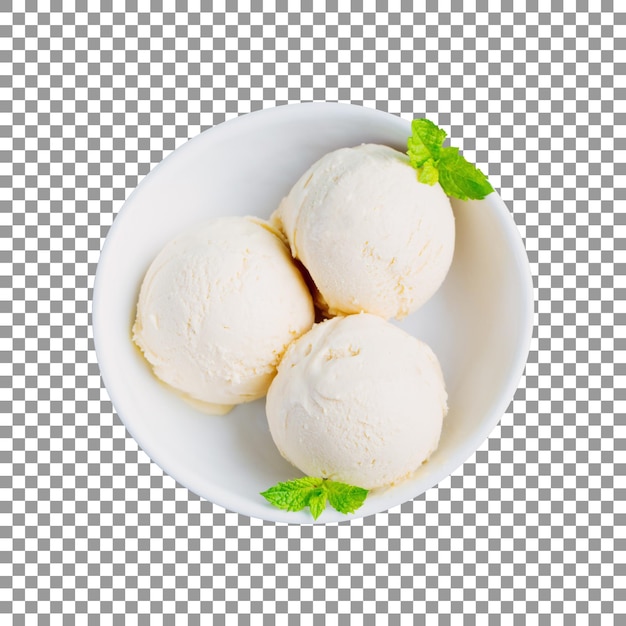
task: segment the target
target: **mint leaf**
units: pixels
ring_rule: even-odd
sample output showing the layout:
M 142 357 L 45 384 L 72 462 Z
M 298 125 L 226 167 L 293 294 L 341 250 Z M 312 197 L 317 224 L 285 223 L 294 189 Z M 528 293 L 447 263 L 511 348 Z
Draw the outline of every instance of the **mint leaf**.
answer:
M 490 193 L 494 191 L 486 176 L 474 165 L 469 162 L 459 153 L 458 148 L 447 147 L 442 149 L 438 166 L 439 174 L 439 182 L 447 195 L 463 200 L 470 199 L 482 199 Z
M 438 182 L 439 178 L 439 172 L 437 168 L 432 159 L 425 162 L 422 167 L 418 169 L 417 177 L 420 182 L 431 186 Z
M 312 492 L 309 498 L 308 504 L 312 515 L 314 519 L 318 519 L 318 518 L 326 507 L 327 495 L 327 490 L 325 484 L 319 488 Z
M 415 168 L 422 167 L 425 163 L 431 159 L 437 162 L 446 135 L 445 131 L 441 129 L 428 119 L 424 118 L 413 119 L 411 127 L 412 132 L 412 136 L 408 138 L 408 149 L 407 153 L 409 157 L 411 165 Z
M 269 502 L 278 508 L 288 511 L 299 511 L 308 506 L 314 519 L 318 519 L 326 507 L 327 499 L 337 511 L 345 514 L 354 512 L 362 505 L 368 494 L 368 490 L 343 483 L 314 477 L 305 477 L 294 480 L 279 483 L 260 494 Z
M 448 147 L 443 148 L 443 142 L 446 136 L 446 132 L 424 117 L 413 120 L 411 127 L 412 135 L 408 138 L 407 147 L 407 153 L 411 166 L 417 170 L 417 181 L 431 186 L 438 182 L 448 196 L 458 198 L 462 200 L 473 199 L 482 199 L 490 193 L 494 191 L 486 176 L 474 165 L 468 162 L 459 152 L 458 148 Z
M 338 511 L 345 514 L 354 512 L 361 507 L 368 494 L 368 490 L 358 487 L 339 482 L 327 481 L 326 485 L 328 493 L 328 499 L 331 505 Z
M 311 497 L 322 485 L 324 481 L 320 478 L 305 477 L 290 481 L 279 483 L 260 494 L 269 502 L 280 509 L 288 511 L 299 511 L 305 508 L 309 503 Z

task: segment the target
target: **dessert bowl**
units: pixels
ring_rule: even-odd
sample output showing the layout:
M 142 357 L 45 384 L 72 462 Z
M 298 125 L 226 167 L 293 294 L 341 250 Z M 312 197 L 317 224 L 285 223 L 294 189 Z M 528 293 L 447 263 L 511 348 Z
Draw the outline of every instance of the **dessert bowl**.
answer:
M 253 113 L 220 124 L 184 144 L 150 172 L 126 201 L 108 233 L 97 269 L 92 306 L 94 341 L 102 378 L 119 417 L 141 448 L 170 476 L 196 494 L 232 511 L 276 522 L 314 523 L 308 509 L 295 513 L 274 508 L 259 494 L 273 485 L 303 475 L 279 455 L 270 435 L 262 400 L 239 406 L 224 416 L 209 416 L 193 408 L 159 381 L 130 338 L 142 276 L 163 246 L 180 232 L 211 217 L 252 214 L 267 219 L 301 174 L 326 152 L 363 143 L 381 143 L 405 152 L 411 122 L 390 114 L 353 105 L 326 103 L 286 105 Z M 380 512 L 415 498 L 459 468 L 488 437 L 512 399 L 526 363 L 533 325 L 532 279 L 523 243 L 508 208 L 495 191 L 483 200 L 452 201 L 456 224 L 456 245 L 451 269 L 439 290 L 421 309 L 396 324 L 430 345 L 440 361 L 447 386 L 449 410 L 437 450 L 412 477 L 396 485 L 371 492 L 362 507 L 352 515 L 344 515 L 328 507 L 315 523 L 339 522 Z

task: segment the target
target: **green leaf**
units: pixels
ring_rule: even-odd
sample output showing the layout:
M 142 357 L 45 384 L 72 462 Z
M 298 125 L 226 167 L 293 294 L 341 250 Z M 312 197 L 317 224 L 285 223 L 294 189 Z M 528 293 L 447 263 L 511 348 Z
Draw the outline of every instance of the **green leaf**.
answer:
M 412 134 L 408 139 L 408 155 L 412 166 L 416 168 L 422 167 L 429 160 L 437 161 L 446 135 L 445 131 L 441 129 L 428 119 L 424 118 L 413 119 L 411 127 Z
M 361 507 L 368 494 L 368 490 L 358 487 L 339 482 L 327 481 L 326 485 L 328 493 L 328 499 L 331 505 L 338 511 L 345 514 L 354 512 Z
M 431 186 L 438 182 L 439 177 L 439 173 L 437 168 L 432 159 L 425 162 L 422 167 L 418 169 L 417 176 L 419 182 L 427 184 Z
M 309 500 L 312 494 L 323 485 L 323 479 L 311 477 L 304 477 L 290 481 L 279 483 L 260 494 L 269 502 L 280 509 L 288 511 L 299 511 L 305 508 L 309 504 Z
M 464 200 L 469 199 L 482 199 L 490 193 L 494 191 L 486 176 L 474 165 L 469 162 L 459 153 L 458 148 L 447 147 L 442 149 L 438 166 L 439 174 L 439 181 L 446 195 Z
M 278 508 L 288 511 L 299 511 L 308 506 L 314 519 L 318 519 L 326 507 L 327 499 L 337 511 L 345 514 L 354 512 L 362 505 L 369 490 L 339 482 L 312 477 L 305 477 L 294 480 L 280 483 L 261 493 L 269 502 Z
M 494 191 L 486 176 L 474 165 L 468 162 L 459 152 L 458 148 L 442 146 L 447 133 L 426 118 L 419 118 L 412 121 L 412 135 L 408 139 L 408 147 L 407 152 L 411 165 L 418 171 L 417 176 L 418 181 L 432 186 L 438 181 L 445 193 L 449 196 L 464 200 L 471 199 L 482 199 L 490 193 Z
M 312 515 L 314 519 L 318 519 L 319 517 L 326 507 L 327 495 L 326 485 L 321 485 L 323 486 L 312 492 L 309 498 L 308 504 Z

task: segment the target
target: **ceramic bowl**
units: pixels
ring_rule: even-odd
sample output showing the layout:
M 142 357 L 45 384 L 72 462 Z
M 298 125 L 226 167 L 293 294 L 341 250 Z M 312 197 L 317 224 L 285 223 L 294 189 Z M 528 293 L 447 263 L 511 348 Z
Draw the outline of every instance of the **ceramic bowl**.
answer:
M 308 510 L 294 514 L 274 508 L 258 494 L 276 483 L 302 475 L 280 456 L 272 441 L 266 421 L 263 400 L 239 406 L 226 416 L 208 416 L 195 410 L 158 382 L 130 338 L 136 302 L 143 275 L 160 249 L 178 233 L 210 217 L 252 214 L 267 218 L 302 173 L 323 154 L 336 149 L 368 142 L 387 144 L 404 152 L 411 122 L 386 113 L 352 105 L 313 103 L 284 106 L 252 113 L 218 125 L 184 144 L 150 172 L 127 200 L 111 227 L 102 251 L 96 277 L 93 302 L 93 332 L 102 377 L 116 411 L 135 441 L 166 473 L 198 495 L 235 512 L 277 522 L 313 523 Z M 433 299 L 398 325 L 431 345 L 441 363 L 449 395 L 449 408 L 438 449 L 412 478 L 396 486 L 370 494 L 361 509 L 348 517 L 328 508 L 316 523 L 336 522 L 381 512 L 418 496 L 460 467 L 490 434 L 512 399 L 527 360 L 533 320 L 532 282 L 524 246 L 510 212 L 496 192 L 481 201 L 452 201 L 456 220 L 456 247 L 450 272 Z

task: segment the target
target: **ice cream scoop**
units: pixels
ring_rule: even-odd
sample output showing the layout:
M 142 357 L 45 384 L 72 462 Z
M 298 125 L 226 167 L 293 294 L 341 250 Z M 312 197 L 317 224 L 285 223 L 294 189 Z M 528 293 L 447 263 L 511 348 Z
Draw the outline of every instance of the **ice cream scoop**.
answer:
M 270 431 L 277 448 L 285 458 L 307 475 L 332 479 L 369 489 L 397 483 L 415 472 L 437 447 L 447 406 L 447 395 L 439 362 L 430 347 L 382 318 L 367 314 L 333 318 L 316 325 L 290 346 L 281 362 L 267 395 L 266 410 Z
M 300 273 L 293 263 L 288 248 L 278 233 L 263 220 L 247 217 L 230 217 L 209 221 L 178 237 L 166 245 L 149 267 L 140 290 L 133 339 L 152 367 L 156 376 L 209 413 L 224 414 L 234 405 L 263 397 L 276 372 L 277 365 L 289 343 L 311 328 L 315 318 L 312 298 Z
M 330 315 L 368 312 L 387 318 L 401 318 L 416 310 L 432 296 L 444 280 L 452 261 L 455 238 L 454 218 L 450 202 L 438 183 L 431 186 L 419 182 L 407 156 L 389 147 L 375 144 L 364 144 L 353 148 L 343 148 L 327 154 L 309 168 L 296 183 L 272 216 L 274 223 L 286 234 L 293 254 L 307 269 L 319 292 L 318 303 Z

